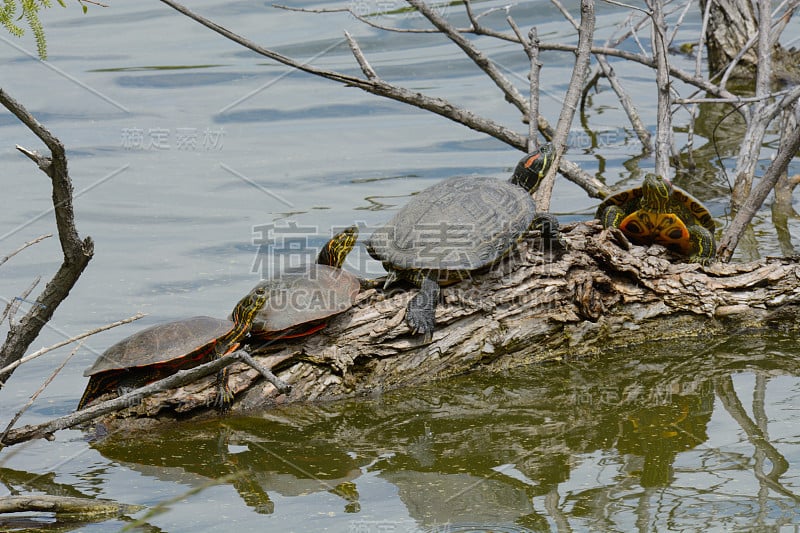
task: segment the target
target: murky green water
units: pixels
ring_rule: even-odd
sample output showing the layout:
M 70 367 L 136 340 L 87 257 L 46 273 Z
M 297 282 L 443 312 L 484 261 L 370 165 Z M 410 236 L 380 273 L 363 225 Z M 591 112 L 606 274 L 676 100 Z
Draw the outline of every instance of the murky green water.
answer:
M 236 527 L 244 531 L 624 531 L 769 530 L 798 523 L 800 377 L 796 340 L 778 333 L 725 339 L 694 339 L 606 354 L 600 359 L 521 369 L 509 375 L 479 375 L 343 403 L 291 407 L 251 418 L 178 425 L 164 433 L 114 435 L 93 444 L 79 431 L 60 432 L 55 442 L 37 442 L 3 451 L 0 478 L 10 490 L 92 495 L 147 506 L 141 530 L 198 531 Z M 141 311 L 149 313 L 140 323 L 91 338 L 21 421 L 40 422 L 72 411 L 86 383 L 81 372 L 110 344 L 146 325 L 197 314 L 223 316 L 256 281 L 259 227 L 295 223 L 312 234 L 310 244 L 319 245 L 336 225 L 384 222 L 407 196 L 441 178 L 460 173 L 506 174 L 519 153 L 440 118 L 277 66 L 224 40 L 156 2 L 79 10 L 57 8 L 44 16 L 51 51 L 48 66 L 34 59 L 32 39 L 0 41 L 1 86 L 28 106 L 67 146 L 75 189 L 78 230 L 96 241 L 96 256 L 34 348 Z M 191 7 L 259 42 L 318 65 L 357 72 L 341 30 L 356 36 L 379 74 L 399 84 L 445 97 L 522 131 L 517 115 L 453 45 L 430 36 L 387 34 L 365 27 L 347 15 L 302 15 L 251 2 L 219 3 L 202 1 Z M 6 186 L 0 216 L 0 256 L 38 235 L 53 231 L 47 180 L 13 146 L 41 147 L 8 113 L 0 115 L 0 159 Z M 600 147 L 576 123 L 569 157 L 609 183 L 629 184 L 630 168 L 650 168 L 654 162 L 634 159 L 639 151 L 612 93 L 605 86 L 590 98 L 586 121 Z M 0 295 L 6 301 L 19 294 L 37 274 L 49 278 L 61 257 L 52 238 L 1 266 Z M 0 392 L 0 420 L 8 420 L 69 352 L 62 350 L 23 366 Z M 707 202 L 720 223 L 726 223 L 725 183 L 711 144 L 695 143 L 706 157 L 696 175 L 679 177 L 679 183 Z M 510 10 L 523 25 L 536 23 L 543 41 L 573 41 L 572 32 L 549 3 L 532 0 Z M 573 58 L 567 54 L 544 55 L 542 111 L 554 124 Z M 568 181 L 558 180 L 552 207 L 563 221 L 589 218 L 596 204 Z M 654 115 L 653 83 L 647 70 L 614 64 L 650 125 Z M 481 38 L 477 41 L 524 88 L 527 59 L 513 47 Z M 757 220 L 756 233 L 761 254 L 781 254 L 768 210 Z M 598 4 L 598 40 L 604 40 L 622 18 L 619 8 Z M 379 272 L 361 248 L 351 256 L 347 268 L 366 274 Z M 388 21 L 408 28 L 422 23 L 400 12 Z M 83 528 L 92 532 L 124 527 L 122 519 Z M 730 163 L 736 143 L 717 143 L 724 161 Z M 796 217 L 788 218 L 789 236 L 798 235 Z M 691 71 L 692 59 L 674 56 L 673 60 Z M 698 25 L 691 15 L 684 27 L 690 36 Z M 481 8 L 502 7 L 500 2 L 475 2 Z M 504 28 L 502 9 L 492 23 Z

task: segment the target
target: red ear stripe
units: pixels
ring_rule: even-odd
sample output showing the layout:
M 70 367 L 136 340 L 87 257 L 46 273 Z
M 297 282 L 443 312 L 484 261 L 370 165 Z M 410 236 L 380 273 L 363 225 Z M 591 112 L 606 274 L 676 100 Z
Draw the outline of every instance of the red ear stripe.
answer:
M 538 153 L 528 159 L 525 164 L 525 168 L 530 168 L 530 167 L 537 159 L 541 157 L 541 153 Z

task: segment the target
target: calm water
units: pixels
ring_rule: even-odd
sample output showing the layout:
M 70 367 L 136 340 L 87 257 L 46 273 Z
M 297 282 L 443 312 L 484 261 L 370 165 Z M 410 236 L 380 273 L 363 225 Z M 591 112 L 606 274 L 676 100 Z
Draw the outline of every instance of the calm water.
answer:
M 799 523 L 798 351 L 794 339 L 773 335 L 641 347 L 587 361 L 525 369 L 510 375 L 480 375 L 356 402 L 294 407 L 251 418 L 176 427 L 171 433 L 89 444 L 80 431 L 61 432 L 54 443 L 38 442 L 3 451 L 3 480 L 12 488 L 33 477 L 41 490 L 93 495 L 146 506 L 143 530 L 194 531 L 239 524 L 242 530 L 308 531 L 747 530 Z M 81 373 L 107 346 L 143 326 L 195 314 L 223 316 L 259 277 L 259 240 L 271 226 L 318 246 L 336 225 L 381 223 L 411 194 L 444 177 L 460 173 L 507 174 L 520 155 L 513 149 L 434 116 L 277 66 L 225 40 L 157 2 L 81 10 L 56 8 L 44 15 L 50 52 L 48 65 L 36 60 L 31 36 L 16 41 L 2 33 L 0 60 L 3 88 L 20 100 L 66 144 L 75 187 L 78 230 L 96 241 L 95 259 L 33 348 L 142 311 L 149 315 L 138 323 L 91 338 L 22 419 L 31 424 L 72 411 L 86 383 Z M 341 35 L 350 30 L 382 77 L 412 89 L 445 97 L 521 131 L 518 116 L 453 45 L 431 36 L 388 34 L 364 27 L 348 15 L 287 13 L 256 2 L 217 3 L 193 1 L 192 8 L 267 46 L 318 65 L 355 73 L 356 65 Z M 12 147 L 41 148 L 36 139 L 7 113 L 0 115 L 0 158 L 5 177 L 0 256 L 53 229 L 48 179 Z M 603 85 L 589 100 L 587 125 L 599 135 L 595 149 L 576 119 L 569 157 L 609 183 L 626 182 L 630 168 L 650 168 L 654 162 L 635 160 L 638 149 L 612 93 Z M 0 285 L 4 302 L 20 293 L 37 274 L 48 280 L 61 257 L 56 239 L 50 239 L 3 264 Z M 8 420 L 68 353 L 63 349 L 22 367 L 0 393 L 0 419 Z M 574 41 L 574 35 L 548 2 L 531 1 L 510 11 L 522 26 L 536 23 L 543 41 Z M 544 56 L 542 110 L 554 124 L 572 60 L 567 53 Z M 724 225 L 726 183 L 712 160 L 701 163 L 702 172 L 680 182 L 705 201 Z M 552 209 L 565 221 L 589 218 L 597 203 L 562 178 L 556 188 Z M 616 64 L 647 122 L 654 123 L 653 86 L 648 70 Z M 482 38 L 477 40 L 523 89 L 526 59 L 515 47 Z M 761 254 L 780 254 L 768 210 L 756 222 Z M 622 16 L 616 7 L 598 6 L 598 41 L 606 39 Z M 371 275 L 379 270 L 360 249 L 350 257 L 348 269 Z M 385 20 L 405 28 L 421 25 L 420 20 L 398 12 Z M 735 142 L 719 146 L 729 170 Z M 85 528 L 98 531 L 124 527 L 121 520 Z M 683 40 L 695 36 L 698 23 L 689 16 Z M 700 138 L 694 144 L 710 157 L 714 150 Z M 691 70 L 691 59 L 673 55 L 673 61 Z M 790 235 L 800 234 L 795 218 L 789 220 Z M 500 11 L 490 23 L 504 29 Z M 501 7 L 501 2 L 481 2 L 480 7 Z

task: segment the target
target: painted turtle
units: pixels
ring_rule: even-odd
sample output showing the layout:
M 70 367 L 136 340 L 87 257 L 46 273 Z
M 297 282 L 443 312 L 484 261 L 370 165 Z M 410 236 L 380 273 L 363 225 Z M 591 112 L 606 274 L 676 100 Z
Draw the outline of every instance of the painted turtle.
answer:
M 635 244 L 644 245 L 657 243 L 681 255 L 688 257 L 689 261 L 706 264 L 712 260 L 716 251 L 714 236 L 715 225 L 709 210 L 696 199 L 661 176 L 650 173 L 645 176 L 642 186 L 617 193 L 605 199 L 597 209 L 596 216 L 603 223 L 604 227 L 617 227 Z
M 252 337 L 262 340 L 297 337 L 309 335 L 325 327 L 327 319 L 348 309 L 353 305 L 361 287 L 359 278 L 341 269 L 346 258 L 355 245 L 358 235 L 358 227 L 352 225 L 336 235 L 321 249 L 316 263 L 307 265 L 295 272 L 282 272 L 278 277 L 259 282 L 252 291 L 265 290 L 268 296 L 268 304 L 259 311 L 254 319 L 250 333 Z
M 108 348 L 84 374 L 91 378 L 78 404 L 78 410 L 106 393 L 115 392 L 122 388 L 137 388 L 171 375 L 180 370 L 191 368 L 220 357 L 235 350 L 250 328 L 253 318 L 265 305 L 269 294 L 264 290 L 255 290 L 238 302 L 232 314 L 232 320 L 224 320 L 201 316 L 155 325 L 134 334 Z M 226 373 L 220 372 L 220 402 L 225 405 L 232 399 L 227 388 Z
M 551 214 L 537 213 L 531 194 L 538 186 L 552 163 L 554 151 L 549 143 L 520 160 L 508 182 L 490 178 L 467 176 L 449 178 L 422 191 L 410 201 L 387 223 L 372 234 L 366 245 L 371 256 L 381 261 L 388 274 L 385 286 L 400 278 L 410 281 L 421 289 L 407 305 L 406 321 L 413 333 L 423 333 L 427 342 L 431 338 L 435 325 L 435 312 L 441 284 L 453 283 L 468 276 L 470 272 L 489 267 L 503 257 L 532 226 L 540 227 L 544 237 L 556 246 L 560 245 L 557 219 Z

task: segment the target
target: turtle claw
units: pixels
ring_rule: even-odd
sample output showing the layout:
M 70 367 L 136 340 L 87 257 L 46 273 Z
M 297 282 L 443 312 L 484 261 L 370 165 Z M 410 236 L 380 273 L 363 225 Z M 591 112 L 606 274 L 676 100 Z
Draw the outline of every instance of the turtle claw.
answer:
M 435 325 L 434 320 L 429 318 L 421 313 L 413 313 L 411 309 L 407 309 L 406 322 L 410 329 L 413 335 L 421 334 L 424 335 L 423 340 L 424 343 L 429 343 L 432 339 L 432 335 Z
M 437 282 L 429 277 L 425 277 L 422 281 L 420 290 L 411 300 L 408 304 L 405 318 L 407 323 L 413 334 L 424 334 L 423 342 L 430 342 L 432 339 L 432 334 L 435 327 L 435 311 L 439 296 L 439 286 Z
M 227 367 L 217 373 L 217 393 L 213 403 L 214 407 L 215 407 L 222 411 L 228 411 L 233 403 L 235 395 L 228 386 L 228 376 Z

